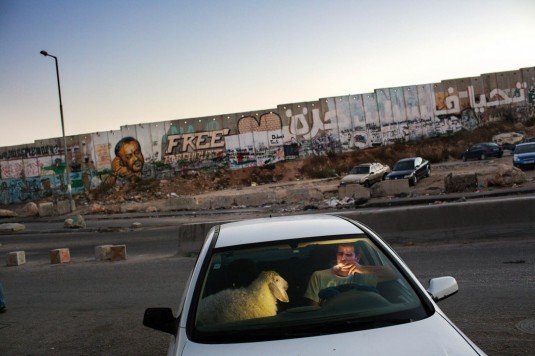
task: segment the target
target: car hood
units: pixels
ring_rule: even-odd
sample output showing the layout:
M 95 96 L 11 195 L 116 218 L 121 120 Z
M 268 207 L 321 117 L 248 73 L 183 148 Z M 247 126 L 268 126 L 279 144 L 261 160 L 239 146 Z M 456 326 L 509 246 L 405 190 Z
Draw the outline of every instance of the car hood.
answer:
M 406 176 L 411 174 L 415 171 L 413 170 L 398 170 L 390 172 L 387 177 L 392 178 L 397 178 Z
M 533 158 L 535 157 L 535 152 L 524 152 L 526 153 L 521 153 L 513 154 L 517 157 L 522 159 Z
M 369 176 L 369 174 L 350 174 L 342 178 L 341 182 L 343 183 L 348 182 L 359 182 Z
M 354 355 L 478 355 L 485 354 L 470 341 L 444 317 L 437 311 L 433 316 L 426 319 L 410 323 L 376 329 L 323 335 L 314 337 L 289 339 L 285 340 L 248 343 L 226 344 L 198 344 L 187 341 L 183 350 L 185 355 L 212 354 L 235 356 L 242 353 L 268 355 Z

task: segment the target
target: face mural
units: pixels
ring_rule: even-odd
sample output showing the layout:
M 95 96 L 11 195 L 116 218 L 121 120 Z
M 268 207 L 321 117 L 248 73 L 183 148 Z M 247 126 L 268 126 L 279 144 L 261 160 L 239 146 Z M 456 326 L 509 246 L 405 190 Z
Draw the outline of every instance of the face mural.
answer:
M 112 162 L 112 169 L 113 173 L 108 180 L 109 183 L 114 184 L 117 179 L 125 179 L 130 181 L 134 181 L 139 178 L 144 164 L 144 158 L 138 141 L 131 137 L 125 137 L 118 142 L 115 147 L 115 157 Z

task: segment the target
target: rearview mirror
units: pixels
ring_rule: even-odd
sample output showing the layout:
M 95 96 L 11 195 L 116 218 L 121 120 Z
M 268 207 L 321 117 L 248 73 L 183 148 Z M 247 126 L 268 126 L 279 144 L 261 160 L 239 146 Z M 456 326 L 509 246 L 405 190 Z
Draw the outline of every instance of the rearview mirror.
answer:
M 435 302 L 442 300 L 458 292 L 458 285 L 454 277 L 446 276 L 444 277 L 440 277 L 434 278 L 429 281 L 429 287 L 427 291 L 431 296 Z
M 172 308 L 147 308 L 145 311 L 143 321 L 143 325 L 153 329 L 171 334 L 176 335 L 178 328 L 178 318 L 175 318 L 172 312 Z

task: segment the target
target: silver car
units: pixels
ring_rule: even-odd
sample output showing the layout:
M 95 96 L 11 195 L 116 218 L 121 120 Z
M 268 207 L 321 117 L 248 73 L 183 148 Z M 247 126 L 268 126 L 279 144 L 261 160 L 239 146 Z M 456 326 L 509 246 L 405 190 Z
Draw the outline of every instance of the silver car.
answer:
M 361 184 L 368 187 L 377 182 L 383 180 L 386 176 L 391 170 L 389 166 L 376 162 L 374 163 L 366 163 L 360 164 L 352 168 L 352 169 L 348 175 L 342 178 L 340 185 L 353 184 Z
M 332 215 L 317 214 L 256 219 L 217 225 L 209 231 L 178 307 L 178 316 L 174 315 L 171 308 L 150 308 L 145 311 L 144 325 L 171 334 L 168 355 L 239 355 L 243 354 L 274 355 L 325 355 L 329 354 L 366 355 L 485 355 L 482 351 L 447 318 L 435 302 L 455 294 L 458 289 L 456 280 L 449 276 L 432 279 L 426 291 L 407 266 L 388 244 L 367 227 L 355 221 Z M 345 270 L 343 277 L 330 277 Z M 322 276 L 326 276 L 327 284 L 323 285 Z

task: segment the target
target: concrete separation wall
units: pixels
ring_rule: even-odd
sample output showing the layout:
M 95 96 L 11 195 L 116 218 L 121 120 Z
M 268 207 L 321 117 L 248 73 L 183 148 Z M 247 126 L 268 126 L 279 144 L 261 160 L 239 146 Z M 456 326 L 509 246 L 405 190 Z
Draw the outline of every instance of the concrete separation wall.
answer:
M 481 239 L 492 237 L 513 237 L 533 231 L 535 227 L 535 221 L 533 213 L 535 209 L 535 196 L 517 197 L 484 200 L 423 206 L 408 206 L 396 208 L 388 208 L 366 209 L 348 212 L 339 212 L 335 213 L 358 221 L 366 225 L 376 232 L 389 243 L 416 243 L 444 241 L 459 241 Z M 178 255 L 194 254 L 199 251 L 210 228 L 215 225 L 232 221 L 232 220 L 215 222 L 191 224 L 184 224 L 179 228 L 178 249 Z

